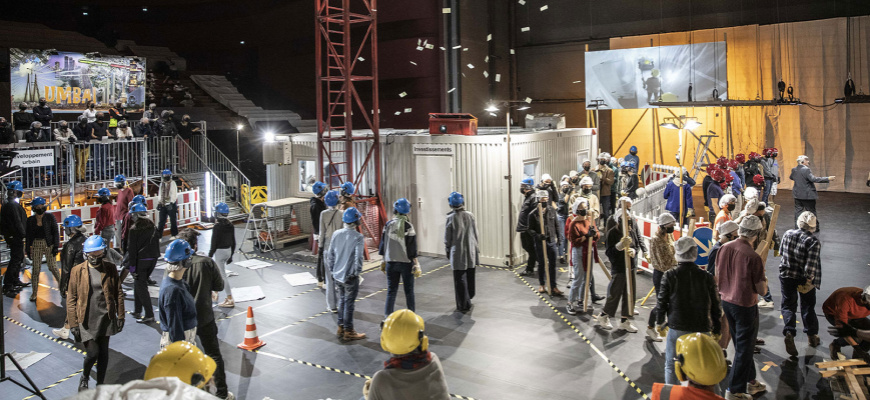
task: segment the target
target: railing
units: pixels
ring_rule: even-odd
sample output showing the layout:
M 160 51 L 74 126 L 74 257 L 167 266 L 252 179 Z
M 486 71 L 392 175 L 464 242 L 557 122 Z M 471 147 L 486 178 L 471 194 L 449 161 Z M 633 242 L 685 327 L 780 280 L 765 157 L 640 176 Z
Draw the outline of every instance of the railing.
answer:
M 201 158 L 208 170 L 224 183 L 228 198 L 242 205 L 245 212 L 250 212 L 250 206 L 245 207 L 245 204 L 251 205 L 250 195 L 244 188 L 250 188 L 251 184 L 250 179 L 222 152 L 218 148 L 206 135 L 192 137 L 189 144 L 191 149 L 202 155 Z

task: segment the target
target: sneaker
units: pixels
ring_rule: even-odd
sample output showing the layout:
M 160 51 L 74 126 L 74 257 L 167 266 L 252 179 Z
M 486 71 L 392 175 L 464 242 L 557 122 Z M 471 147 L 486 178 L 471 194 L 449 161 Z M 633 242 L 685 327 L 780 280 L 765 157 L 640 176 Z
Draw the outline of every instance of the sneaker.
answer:
M 832 342 L 829 346 L 830 354 L 829 354 L 832 360 L 836 361 L 840 359 L 839 355 L 841 351 L 841 347 L 838 343 L 834 342 Z
M 69 339 L 70 330 L 65 328 L 61 328 L 59 329 L 54 329 L 53 328 L 52 333 L 59 338 L 64 340 Z
M 646 331 L 646 338 L 652 341 L 657 342 L 662 342 L 662 338 L 654 328 L 648 328 Z
M 753 398 L 752 396 L 746 393 L 731 393 L 730 391 L 726 391 L 726 394 L 725 399 L 728 400 L 752 400 Z
M 343 340 L 344 341 L 349 341 L 365 339 L 367 336 L 363 333 L 359 333 L 352 329 L 350 330 L 344 331 Z
M 774 308 L 774 304 L 772 301 L 761 300 L 758 304 L 759 308 L 772 309 Z
M 786 351 L 789 355 L 794 356 L 798 356 L 798 351 L 795 345 L 794 340 L 794 335 L 789 332 L 790 333 L 786 333 L 784 340 Z
M 527 269 L 520 273 L 521 276 L 531 276 L 535 275 L 535 271 L 533 270 L 529 270 Z
M 577 310 L 572 302 L 568 302 L 566 306 L 566 312 L 571 315 L 575 315 L 577 314 Z
M 323 289 L 324 287 L 324 282 L 320 281 L 318 282 L 317 283 L 317 288 L 319 289 Z
M 628 320 L 621 322 L 617 330 L 626 331 L 630 333 L 634 333 L 638 332 L 638 329 L 634 326 L 633 326 L 629 320 Z
M 228 400 L 235 400 L 235 397 L 233 393 L 232 392 L 228 392 L 226 397 L 223 399 Z
M 155 318 L 153 317 L 143 317 L 143 318 L 136 320 L 136 322 L 142 324 L 146 324 L 151 323 L 155 321 Z
M 142 318 L 142 317 L 141 313 L 132 313 L 131 316 L 133 319 L 138 320 Z
M 766 384 L 760 381 L 759 379 L 754 382 L 749 382 L 747 385 L 747 391 L 750 396 L 767 391 Z
M 608 330 L 612 330 L 613 328 L 612 324 L 611 324 L 609 316 L 605 314 L 598 315 L 600 316 L 595 317 L 597 324 L 603 329 Z
M 232 299 L 225 299 L 222 303 L 218 304 L 218 307 L 225 308 L 234 308 L 234 300 Z
M 816 347 L 820 345 L 820 339 L 818 335 L 808 335 L 808 342 L 811 347 Z
M 635 316 L 640 314 L 638 310 L 635 309 L 633 312 L 633 316 L 634 314 Z
M 80 392 L 88 390 L 88 385 L 89 381 L 88 377 L 83 376 L 80 378 L 80 382 L 78 388 L 78 392 Z
M 339 339 L 341 339 L 343 338 L 345 333 L 344 328 L 343 326 L 338 326 L 338 329 L 336 334 Z

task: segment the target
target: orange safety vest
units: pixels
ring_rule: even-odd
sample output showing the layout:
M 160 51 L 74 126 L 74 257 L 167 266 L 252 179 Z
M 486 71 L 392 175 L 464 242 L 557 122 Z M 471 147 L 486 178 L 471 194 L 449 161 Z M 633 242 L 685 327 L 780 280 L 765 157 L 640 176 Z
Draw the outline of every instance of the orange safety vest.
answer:
M 654 383 L 651 400 L 724 400 L 724 398 L 713 393 L 702 389 L 691 387 L 676 385 L 668 385 L 661 383 Z

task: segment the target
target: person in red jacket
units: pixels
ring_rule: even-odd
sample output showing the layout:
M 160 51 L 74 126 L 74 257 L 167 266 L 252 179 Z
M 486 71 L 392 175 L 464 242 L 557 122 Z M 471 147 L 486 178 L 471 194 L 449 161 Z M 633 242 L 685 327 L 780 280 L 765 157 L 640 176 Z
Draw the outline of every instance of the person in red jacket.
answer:
M 108 244 L 112 241 L 115 235 L 114 206 L 112 203 L 110 190 L 107 188 L 102 188 L 97 191 L 98 201 L 101 205 L 97 211 L 94 226 L 94 234 L 102 237 L 106 247 L 106 259 L 116 266 L 121 268 L 122 260 L 121 255 Z M 127 268 L 122 268 L 120 272 L 120 279 L 123 283 L 128 274 Z M 121 244 L 115 243 L 116 247 Z
M 589 247 L 587 240 L 592 240 L 593 257 L 597 258 L 597 240 L 601 237 L 595 224 L 594 214 L 587 211 L 588 203 L 586 198 L 580 197 L 573 204 L 572 211 L 575 216 L 567 226 L 567 238 L 572 245 L 572 264 L 574 271 L 569 293 L 566 311 L 572 315 L 576 315 L 578 310 L 582 309 L 585 292 L 586 270 L 592 266 L 587 264 Z M 590 292 L 595 293 L 592 289 L 593 283 L 590 278 Z
M 823 312 L 825 317 L 832 326 L 829 331 L 838 338 L 829 345 L 832 360 L 838 360 L 838 354 L 843 346 L 850 344 L 854 347 L 853 358 L 860 359 L 870 359 L 868 352 L 870 348 L 870 312 L 870 285 L 865 289 L 854 287 L 845 287 L 835 290 L 823 304 Z

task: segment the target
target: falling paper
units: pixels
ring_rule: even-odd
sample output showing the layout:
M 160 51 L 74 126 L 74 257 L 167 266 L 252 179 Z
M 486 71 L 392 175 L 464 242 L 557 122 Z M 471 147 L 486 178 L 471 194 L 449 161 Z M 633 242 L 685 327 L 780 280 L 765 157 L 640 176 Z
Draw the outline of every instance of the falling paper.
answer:
M 760 369 L 762 370 L 760 371 L 764 372 L 768 371 L 771 367 L 770 365 L 766 365 Z
M 400 111 L 396 111 L 394 114 L 397 116 L 402 114 L 402 112 Z
M 399 97 L 402 98 L 408 95 L 407 94 L 406 92 L 405 92 L 403 92 L 399 94 Z
M 422 51 L 425 49 L 421 46 L 417 46 L 416 49 L 418 51 Z
M 540 7 L 540 11 L 542 11 L 542 12 L 548 9 L 548 5 L 543 5 L 545 6 Z
M 412 112 L 412 108 L 405 108 L 404 111 L 405 113 L 409 113 Z
M 524 0 L 518 0 L 518 3 L 521 5 L 525 5 L 526 1 Z
M 236 303 L 263 299 L 266 297 L 261 287 L 259 286 L 251 286 L 249 287 L 245 287 L 233 288 L 233 298 Z
M 234 263 L 234 264 L 250 269 L 259 269 L 267 267 L 273 265 L 269 263 L 260 260 L 252 259 L 241 261 Z
M 468 48 L 463 48 L 463 51 L 467 51 L 470 49 Z
M 302 273 L 288 274 L 284 274 L 283 276 L 286 281 L 292 286 L 299 286 L 313 284 L 317 284 L 317 279 L 309 272 L 300 272 Z
M 532 98 L 528 97 L 526 99 L 525 97 L 525 101 L 528 103 L 530 103 L 534 100 Z
M 362 57 L 358 57 L 358 60 L 362 62 L 366 61 L 364 60 L 366 59 Z
M 515 50 L 514 49 L 510 49 L 510 54 L 513 55 L 515 54 Z
M 460 45 L 456 45 L 458 46 L 453 46 L 452 49 L 459 49 L 463 47 Z
M 410 61 L 411 64 L 416 65 L 417 65 L 417 63 L 412 61 Z
M 419 47 L 422 43 L 422 40 L 418 38 L 418 45 Z
M 530 31 L 530 27 L 523 27 L 522 29 L 521 27 L 521 32 L 525 32 Z
M 445 14 L 450 14 L 452 12 L 451 8 L 442 8 L 442 13 Z
M 486 56 L 484 61 L 487 63 L 489 62 L 489 56 Z
M 487 78 L 488 78 L 489 74 L 487 71 L 483 71 L 483 75 Z
M 468 68 L 473 69 L 475 68 L 474 65 L 469 63 L 467 66 Z
M 496 82 L 500 82 L 501 76 L 500 74 L 496 74 L 495 76 L 495 80 Z
M 526 117 L 527 120 L 534 120 L 535 116 L 531 114 L 527 114 Z
M 492 34 L 488 34 L 487 37 L 486 41 L 487 39 L 487 41 L 491 41 L 492 37 Z
M 447 93 L 451 93 L 455 91 L 456 89 L 457 88 L 452 88 L 448 90 Z
M 427 49 L 434 49 L 434 45 L 432 44 L 426 44 L 424 47 Z
M 446 51 L 446 48 L 442 46 L 439 46 L 440 50 L 445 51 Z
M 30 366 L 41 360 L 51 354 L 49 353 L 39 353 L 32 351 L 28 353 L 18 353 L 13 350 L 10 354 L 21 367 L 22 369 L 26 369 Z M 5 370 L 8 371 L 17 369 L 13 363 L 10 362 L 5 364 Z
M 583 81 L 578 80 L 578 81 L 571 82 L 574 83 L 577 84 L 575 83 L 580 83 Z

